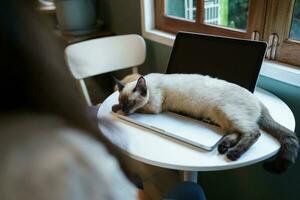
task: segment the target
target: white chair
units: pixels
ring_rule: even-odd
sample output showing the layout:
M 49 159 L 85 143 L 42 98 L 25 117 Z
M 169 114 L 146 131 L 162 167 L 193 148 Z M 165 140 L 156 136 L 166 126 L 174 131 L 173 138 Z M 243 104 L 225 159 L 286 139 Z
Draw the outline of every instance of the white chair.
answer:
M 137 66 L 141 65 L 144 62 L 146 54 L 146 47 L 144 39 L 141 36 L 132 34 L 132 35 L 115 36 L 96 39 L 85 41 L 70 45 L 65 49 L 65 59 L 68 66 L 72 74 L 79 82 L 84 96 L 88 105 L 92 105 L 91 101 L 84 79 L 93 76 L 105 73 L 128 68 L 132 68 L 133 73 L 137 73 Z

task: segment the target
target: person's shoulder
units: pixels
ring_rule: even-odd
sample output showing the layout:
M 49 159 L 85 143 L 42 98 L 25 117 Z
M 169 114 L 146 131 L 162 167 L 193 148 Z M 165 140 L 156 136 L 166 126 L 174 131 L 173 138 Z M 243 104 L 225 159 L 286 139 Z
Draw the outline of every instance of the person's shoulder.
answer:
M 57 199 L 61 195 L 67 197 L 64 199 L 73 199 L 76 194 L 84 197 L 84 199 L 95 199 L 101 197 L 104 199 L 134 199 L 136 194 L 134 186 L 128 180 L 122 172 L 116 159 L 108 153 L 104 145 L 90 137 L 82 131 L 76 128 L 70 127 L 61 119 L 51 116 L 28 114 L 16 114 L 18 115 L 6 116 L 0 123 L 1 140 L 5 139 L 5 144 L 0 146 L 3 162 L 5 165 L 0 166 L 3 178 L 0 182 L 0 186 L 2 181 L 9 183 L 17 182 L 22 183 L 26 183 L 26 190 L 15 191 L 18 196 L 23 196 L 30 193 L 35 193 L 43 199 Z M 13 185 L 6 184 L 7 191 L 12 191 Z M 48 192 L 42 193 L 36 191 L 46 191 Z

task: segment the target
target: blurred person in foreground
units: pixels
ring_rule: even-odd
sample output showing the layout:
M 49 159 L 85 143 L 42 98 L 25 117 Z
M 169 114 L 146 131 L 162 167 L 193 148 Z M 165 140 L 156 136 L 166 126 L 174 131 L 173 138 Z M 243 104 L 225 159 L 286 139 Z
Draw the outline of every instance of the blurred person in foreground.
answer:
M 54 35 L 49 32 L 44 24 L 34 10 L 35 6 L 28 1 L 3 0 L 0 7 L 0 27 L 1 63 L 0 92 L 1 90 L 0 108 L 0 200 L 63 200 L 106 199 L 119 200 L 136 199 L 137 195 L 136 188 L 126 177 L 119 166 L 116 156 L 120 162 L 124 162 L 118 149 L 100 134 L 95 121 L 91 120 L 87 114 L 85 104 L 79 99 L 75 84 L 64 65 L 63 55 L 63 47 L 56 42 Z
M 127 178 L 130 164 L 128 159 L 122 154 L 119 148 L 114 145 L 99 132 L 96 120 L 91 118 L 87 111 L 85 103 L 79 98 L 74 81 L 64 65 L 64 59 L 63 46 L 58 43 L 54 35 L 50 32 L 41 17 L 35 13 L 35 6 L 29 1 L 2 0 L 0 8 L 0 43 L 1 47 L 0 112 L 0 200 L 7 200 L 121 200 L 142 199 L 147 198 Z M 163 199 L 177 199 L 201 200 L 205 199 L 204 194 L 199 185 L 191 183 L 180 183 L 171 190 Z

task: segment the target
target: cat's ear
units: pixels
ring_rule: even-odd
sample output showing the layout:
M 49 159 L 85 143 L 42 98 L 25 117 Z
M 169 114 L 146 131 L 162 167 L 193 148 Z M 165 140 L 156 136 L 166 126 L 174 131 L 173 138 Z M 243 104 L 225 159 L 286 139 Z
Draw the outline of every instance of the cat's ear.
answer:
M 141 96 L 146 96 L 147 94 L 147 90 L 146 81 L 144 77 L 142 75 L 137 81 L 137 83 L 133 91 L 133 92 L 137 91 L 139 92 Z
M 119 91 L 122 91 L 125 86 L 123 83 L 113 76 L 112 77 L 117 86 Z

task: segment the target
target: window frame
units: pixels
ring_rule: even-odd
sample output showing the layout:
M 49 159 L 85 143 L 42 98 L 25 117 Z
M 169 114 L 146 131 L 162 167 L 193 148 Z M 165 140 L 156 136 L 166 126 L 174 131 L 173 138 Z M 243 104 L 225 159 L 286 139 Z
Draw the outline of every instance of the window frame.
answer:
M 283 1 L 279 0 L 269 0 L 267 7 L 267 11 L 265 21 L 266 21 L 265 32 L 263 39 L 264 41 L 268 41 L 268 37 L 273 33 L 276 33 L 278 36 L 278 41 L 276 53 L 275 60 L 293 65 L 300 66 L 300 41 L 289 39 L 290 27 L 291 27 L 293 11 L 295 3 L 295 0 L 287 0 Z M 281 9 L 275 9 L 279 7 Z
M 170 49 L 168 48 L 173 46 L 175 40 L 175 36 L 174 34 L 159 30 L 155 28 L 154 4 L 154 0 L 140 0 L 141 10 L 141 33 L 144 38 L 151 44 L 157 44 L 161 50 L 160 54 L 164 55 L 168 55 Z M 300 68 L 296 66 L 276 61 L 269 60 L 265 59 L 263 63 L 261 68 L 260 75 L 261 76 L 273 79 L 296 87 L 300 87 Z M 154 70 L 159 72 L 163 72 L 165 67 L 167 64 L 168 59 L 162 59 L 160 56 L 159 61 L 163 63 L 155 63 L 164 68 L 156 68 Z
M 249 0 L 249 14 L 247 26 L 247 32 L 240 31 L 215 25 L 208 25 L 202 24 L 203 16 L 197 12 L 196 23 L 186 20 L 180 20 L 176 17 L 164 16 L 164 7 L 162 10 L 162 4 L 165 0 L 150 0 L 153 4 L 153 9 L 154 21 L 153 28 L 159 31 L 165 32 L 170 34 L 174 34 L 180 30 L 194 32 L 198 32 L 208 34 L 218 35 L 248 39 L 252 39 L 254 30 L 259 34 L 259 39 L 268 42 L 271 34 L 275 32 L 278 37 L 278 41 L 274 59 L 270 59 L 272 60 L 300 67 L 300 41 L 289 39 L 290 27 L 291 27 L 293 11 L 296 0 Z M 204 9 L 204 0 L 198 0 L 196 5 L 202 9 L 197 9 L 198 12 Z M 261 20 L 252 20 L 254 19 L 263 19 Z
M 258 32 L 263 36 L 264 26 L 264 21 L 254 20 L 257 19 L 264 18 L 266 14 L 267 4 L 267 0 L 249 0 L 249 5 L 247 25 L 246 31 L 219 26 L 218 25 L 206 24 L 204 22 L 204 0 L 197 0 L 196 20 L 195 22 L 165 15 L 165 0 L 154 0 L 155 27 L 156 29 L 164 31 L 174 34 L 179 31 L 202 32 L 200 33 L 219 35 L 231 37 L 235 37 L 247 39 L 250 39 L 254 31 Z

